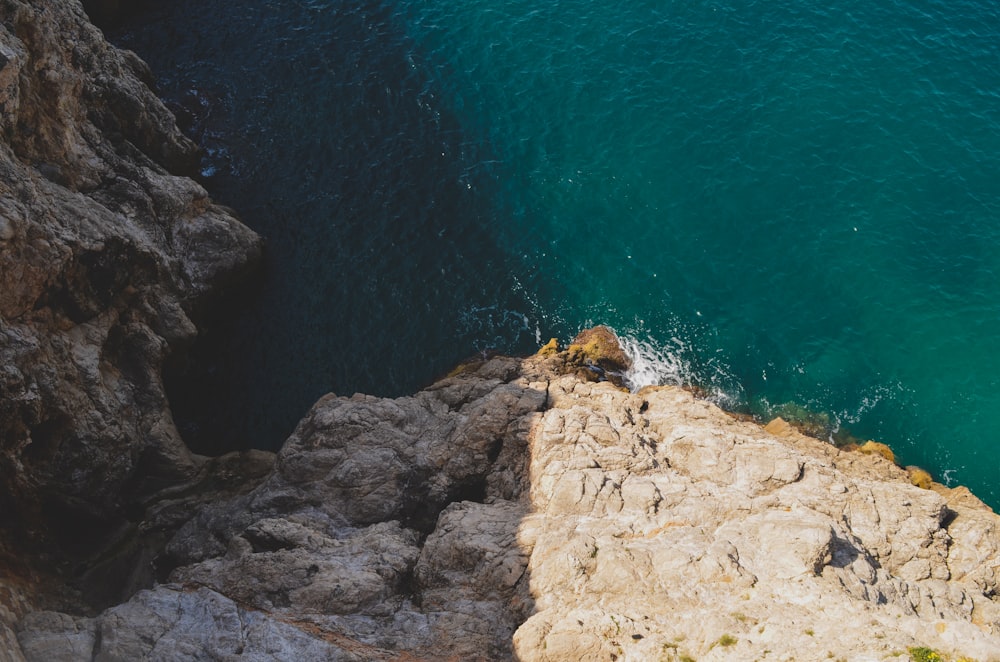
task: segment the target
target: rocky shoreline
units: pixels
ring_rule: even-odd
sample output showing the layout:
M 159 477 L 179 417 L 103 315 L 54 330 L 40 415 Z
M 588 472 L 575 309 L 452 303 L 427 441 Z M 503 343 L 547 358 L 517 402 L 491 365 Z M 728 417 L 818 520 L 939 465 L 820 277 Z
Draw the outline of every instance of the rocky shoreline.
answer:
M 180 360 L 198 332 L 193 320 L 254 267 L 262 242 L 191 178 L 198 151 L 150 89 L 151 73 L 135 55 L 109 46 L 77 0 L 0 0 L 0 660 L 477 660 L 936 659 L 1000 660 L 1000 518 L 965 489 L 922 483 L 879 452 L 849 452 L 800 434 L 779 419 L 765 427 L 736 419 L 678 387 L 629 392 L 613 382 L 626 359 L 608 332 L 597 329 L 561 350 L 553 341 L 533 357 L 476 360 L 410 398 L 325 397 L 315 404 L 277 454 L 255 451 L 209 458 L 190 453 L 173 423 L 161 376 L 165 363 Z

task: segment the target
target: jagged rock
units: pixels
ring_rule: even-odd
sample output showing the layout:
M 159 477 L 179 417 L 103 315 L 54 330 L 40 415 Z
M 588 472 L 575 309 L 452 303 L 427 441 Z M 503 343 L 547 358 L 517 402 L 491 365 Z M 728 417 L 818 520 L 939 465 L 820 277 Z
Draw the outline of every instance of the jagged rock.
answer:
M 567 351 L 567 364 L 577 367 L 576 373 L 582 378 L 597 381 L 607 380 L 618 386 L 623 386 L 625 373 L 631 365 L 631 358 L 625 353 L 613 331 L 605 326 L 597 326 L 580 332 L 571 342 Z M 542 350 L 547 352 L 550 343 Z
M 518 360 L 501 357 L 464 370 L 409 398 L 327 397 L 319 401 L 286 444 L 270 476 L 246 496 L 205 506 L 171 541 L 173 584 L 161 586 L 117 609 L 138 614 L 151 599 L 176 600 L 178 586 L 189 586 L 185 605 L 207 623 L 233 610 L 219 595 L 278 623 L 310 623 L 312 629 L 288 631 L 288 637 L 308 636 L 346 657 L 363 647 L 370 657 L 549 660 L 750 659 L 880 659 L 918 645 L 988 661 L 1000 650 L 1000 608 L 996 597 L 1000 544 L 997 515 L 961 492 L 911 486 L 906 472 L 879 454 L 847 452 L 779 425 L 777 437 L 756 424 L 737 420 L 680 388 L 659 387 L 632 394 L 606 382 L 580 381 L 567 352 Z M 86 624 L 47 619 L 45 627 L 22 623 L 23 650 L 51 650 L 50 638 L 77 637 Z M 146 626 L 134 616 L 114 623 L 131 642 L 152 640 L 128 632 Z M 153 654 L 148 645 L 130 651 L 139 656 Z
M 176 586 L 164 586 L 154 591 L 142 591 L 127 603 L 109 610 L 97 618 L 74 618 L 50 612 L 36 612 L 27 617 L 20 644 L 27 660 L 43 659 L 53 662 L 85 660 L 148 660 L 152 661 L 240 659 L 245 660 L 300 660 L 304 662 L 380 660 L 389 658 L 376 649 L 342 640 L 326 641 L 308 622 L 298 623 L 275 618 L 263 612 L 241 606 L 220 594 L 205 588 L 191 590 Z
M 75 0 L 0 0 L 0 531 L 48 570 L 109 562 L 109 544 L 129 548 L 141 514 L 162 489 L 193 484 L 211 474 L 205 459 L 189 453 L 174 425 L 161 380 L 162 363 L 198 333 L 189 316 L 247 270 L 260 256 L 260 239 L 223 208 L 213 204 L 202 187 L 188 177 L 198 160 L 197 147 L 179 132 L 170 113 L 148 88 L 150 72 L 136 55 L 110 47 Z M 117 569 L 102 579 L 104 599 L 119 600 L 131 574 Z
M 528 569 L 537 609 L 514 637 L 519 659 L 656 659 L 665 653 L 708 659 L 756 659 L 768 649 L 775 658 L 822 659 L 830 652 L 853 660 L 921 645 L 987 659 L 999 649 L 997 608 L 990 591 L 955 576 L 961 557 L 950 532 L 960 520 L 984 534 L 995 526 L 996 516 L 979 509 L 951 509 L 937 494 L 908 485 L 905 473 L 880 457 L 851 455 L 787 429 L 779 440 L 755 425 L 736 421 L 679 389 L 663 388 L 630 395 L 604 384 L 579 384 L 562 379 L 548 386 L 551 405 L 531 442 L 532 511 L 521 528 L 532 549 Z M 976 556 L 995 572 L 990 544 Z M 725 636 L 737 639 L 731 646 L 712 646 Z

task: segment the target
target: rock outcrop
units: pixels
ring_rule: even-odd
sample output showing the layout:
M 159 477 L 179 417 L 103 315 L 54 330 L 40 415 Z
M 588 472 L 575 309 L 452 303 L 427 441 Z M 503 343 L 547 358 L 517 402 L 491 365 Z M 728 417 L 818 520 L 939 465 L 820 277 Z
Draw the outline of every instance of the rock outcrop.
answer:
M 649 660 L 934 659 L 1000 660 L 1000 518 L 966 491 L 918 481 L 879 450 L 849 452 L 800 434 L 779 419 L 766 427 L 736 419 L 679 387 L 648 388 L 633 394 L 615 383 L 628 362 L 606 329 L 585 334 L 564 351 L 552 342 L 536 356 L 470 362 L 411 398 L 325 397 L 314 405 L 278 454 L 244 453 L 209 459 L 188 452 L 174 426 L 161 381 L 161 367 L 197 334 L 191 318 L 246 270 L 260 250 L 259 239 L 187 177 L 197 151 L 146 86 L 150 75 L 136 56 L 109 47 L 75 0 L 0 0 L 0 660 Z
M 45 574 L 93 578 L 86 598 L 106 604 L 133 583 L 128 571 L 141 551 L 133 545 L 139 520 L 155 495 L 186 484 L 195 493 L 222 464 L 190 454 L 174 426 L 161 381 L 162 362 L 197 335 L 191 317 L 257 261 L 261 240 L 227 210 L 211 203 L 204 189 L 187 176 L 198 161 L 197 147 L 178 130 L 172 116 L 149 89 L 150 72 L 136 55 L 110 47 L 75 0 L 0 0 L 0 531 L 0 574 L 15 577 L 8 585 L 42 586 Z M 23 612 L 25 591 L 8 589 L 13 598 L 0 596 L 0 616 Z M 10 631 L 0 626 L 0 646 L 13 647 Z
M 608 382 L 583 381 L 569 351 L 524 359 L 498 358 L 465 368 L 410 398 L 325 397 L 315 405 L 282 449 L 270 475 L 250 493 L 202 508 L 175 536 L 165 551 L 173 567 L 168 581 L 92 618 L 37 611 L 24 620 L 19 640 L 27 660 L 78 659 L 384 659 L 539 660 L 906 659 L 908 649 L 926 647 L 946 656 L 999 659 L 1000 609 L 996 596 L 1000 533 L 997 516 L 964 490 L 920 489 L 910 483 L 906 472 L 879 454 L 846 452 L 777 424 L 774 432 L 740 421 L 675 386 L 630 393 Z

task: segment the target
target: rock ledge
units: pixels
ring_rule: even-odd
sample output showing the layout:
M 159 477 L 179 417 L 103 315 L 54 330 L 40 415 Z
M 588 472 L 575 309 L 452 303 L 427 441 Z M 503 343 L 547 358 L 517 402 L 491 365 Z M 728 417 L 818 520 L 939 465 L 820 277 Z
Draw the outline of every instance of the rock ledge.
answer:
M 26 659 L 195 659 L 540 660 L 907 659 L 907 650 L 926 647 L 949 659 L 999 659 L 1000 607 L 996 599 L 1000 544 L 997 516 L 964 490 L 919 489 L 904 471 L 878 453 L 846 452 L 782 426 L 774 433 L 735 419 L 678 387 L 661 387 L 630 393 L 608 382 L 582 381 L 570 351 L 547 351 L 526 359 L 498 358 L 471 365 L 410 398 L 325 397 L 315 405 L 283 447 L 268 478 L 248 494 L 204 506 L 166 546 L 172 569 L 168 581 L 92 618 L 37 611 L 23 620 L 18 637 Z

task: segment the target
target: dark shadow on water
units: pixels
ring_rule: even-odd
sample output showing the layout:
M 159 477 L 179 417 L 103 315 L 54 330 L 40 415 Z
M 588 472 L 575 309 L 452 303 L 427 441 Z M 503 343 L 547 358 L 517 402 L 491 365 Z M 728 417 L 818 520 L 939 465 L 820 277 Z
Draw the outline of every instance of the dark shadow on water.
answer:
M 193 450 L 211 454 L 234 448 L 277 448 L 312 403 L 325 392 L 397 395 L 415 391 L 465 356 L 489 349 L 520 353 L 535 347 L 531 307 L 513 274 L 516 269 L 494 234 L 502 219 L 496 200 L 497 168 L 485 140 L 464 131 L 417 46 L 406 35 L 403 19 L 384 3 L 221 1 L 208 3 L 188 1 L 154 4 L 138 17 L 126 18 L 112 35 L 114 41 L 139 53 L 153 68 L 160 90 L 183 127 L 206 151 L 201 175 L 213 198 L 234 208 L 266 241 L 265 268 L 259 280 L 201 321 L 202 336 L 188 357 L 172 362 L 165 379 L 178 426 Z

